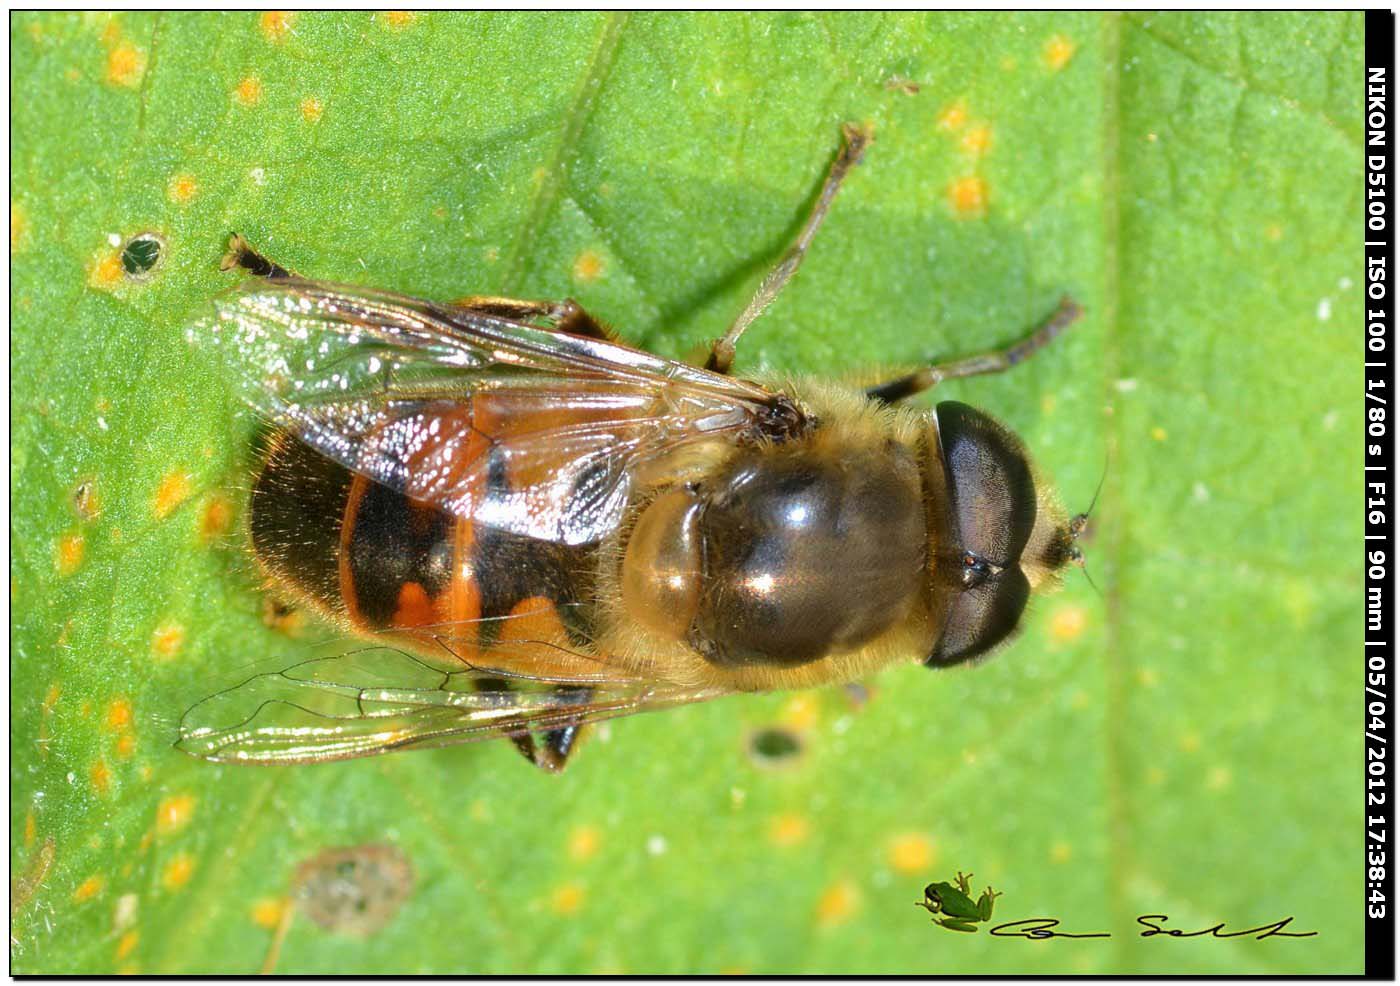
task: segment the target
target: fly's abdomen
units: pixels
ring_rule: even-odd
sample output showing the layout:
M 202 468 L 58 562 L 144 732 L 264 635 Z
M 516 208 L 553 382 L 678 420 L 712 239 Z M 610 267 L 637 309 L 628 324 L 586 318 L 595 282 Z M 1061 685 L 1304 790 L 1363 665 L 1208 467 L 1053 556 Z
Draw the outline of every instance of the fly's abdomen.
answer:
M 389 634 L 440 659 L 450 652 L 472 666 L 528 675 L 580 673 L 578 653 L 593 639 L 593 588 L 596 545 L 567 546 L 501 530 L 414 498 L 346 469 L 288 435 L 276 437 L 252 492 L 250 524 L 255 555 L 267 573 L 332 617 L 344 620 L 360 633 Z M 481 501 L 510 493 L 509 479 L 504 468 L 491 468 L 482 473 Z

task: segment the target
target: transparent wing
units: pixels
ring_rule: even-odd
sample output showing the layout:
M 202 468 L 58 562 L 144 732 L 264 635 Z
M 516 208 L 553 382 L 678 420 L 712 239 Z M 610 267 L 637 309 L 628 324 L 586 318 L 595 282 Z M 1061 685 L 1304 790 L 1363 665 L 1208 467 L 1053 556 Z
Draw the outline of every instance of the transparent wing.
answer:
M 475 521 L 543 540 L 577 544 L 595 541 L 619 522 L 635 467 L 693 440 L 791 428 L 795 408 L 784 398 L 760 387 L 606 341 L 588 339 L 391 293 L 290 278 L 249 282 L 216 302 L 215 314 L 191 327 L 189 338 L 224 353 L 246 400 L 278 425 L 340 464 L 413 497 Z
M 709 699 L 723 693 L 716 689 L 687 688 L 615 675 L 596 682 L 533 680 L 526 691 L 518 679 L 509 686 L 497 674 L 459 664 L 437 664 L 392 647 L 371 645 L 328 657 L 307 660 L 280 672 L 260 674 L 196 703 L 181 719 L 178 748 L 189 754 L 220 763 L 281 764 L 338 760 L 416 748 L 429 748 L 558 728 Z

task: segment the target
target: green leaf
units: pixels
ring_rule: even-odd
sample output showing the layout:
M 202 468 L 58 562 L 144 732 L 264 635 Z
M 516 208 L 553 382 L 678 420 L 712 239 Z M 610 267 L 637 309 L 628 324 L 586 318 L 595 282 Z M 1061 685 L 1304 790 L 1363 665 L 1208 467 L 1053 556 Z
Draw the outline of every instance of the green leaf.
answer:
M 25 973 L 357 972 L 1356 973 L 1362 968 L 1355 707 L 1360 479 L 1350 449 L 1358 419 L 1362 18 L 1357 14 L 534 15 L 21 14 L 12 19 L 12 772 L 13 970 Z M 914 666 L 885 672 L 860 708 L 843 693 L 738 697 L 613 724 L 558 778 L 532 770 L 503 742 L 316 768 L 214 767 L 170 750 L 176 721 L 193 701 L 252 670 L 288 665 L 320 631 L 270 628 L 240 527 L 253 424 L 182 332 L 229 280 L 216 266 L 231 228 L 301 273 L 447 299 L 474 292 L 576 298 L 636 344 L 677 357 L 719 334 L 797 229 L 848 120 L 873 122 L 877 136 L 792 286 L 743 340 L 738 367 L 846 376 L 859 367 L 976 351 L 1014 338 L 1072 292 L 1091 314 L 1051 349 L 1012 373 L 940 389 L 993 411 L 1019 432 L 1074 508 L 1087 504 L 1109 459 L 1088 557 L 1101 597 L 1082 578 L 1035 604 L 1019 641 L 979 667 L 934 675 Z M 336 847 L 395 846 L 416 876 L 352 855 L 407 901 L 365 938 L 324 929 L 310 898 L 277 928 L 300 864 Z M 963 869 L 1000 890 L 994 921 L 1043 915 L 1114 938 L 1039 943 L 946 932 L 913 906 L 924 886 Z M 1165 912 L 1177 928 L 1248 927 L 1290 916 L 1312 939 L 1140 939 L 1135 915 Z M 806 749 L 793 767 L 764 769 L 745 752 L 751 732 L 784 721 L 802 727 Z M 164 259 L 142 280 L 128 280 L 113 245 L 146 231 L 164 238 Z

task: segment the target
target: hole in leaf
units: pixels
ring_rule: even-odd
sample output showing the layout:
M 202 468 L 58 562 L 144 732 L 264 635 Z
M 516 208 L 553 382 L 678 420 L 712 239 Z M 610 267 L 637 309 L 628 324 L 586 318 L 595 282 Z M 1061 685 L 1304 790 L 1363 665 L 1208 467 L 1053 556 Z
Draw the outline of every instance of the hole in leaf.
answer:
M 165 250 L 165 241 L 156 233 L 146 232 L 128 239 L 121 251 L 120 257 L 123 270 L 129 280 L 141 280 L 152 274 L 164 258 Z
M 748 748 L 751 759 L 760 767 L 787 767 L 796 762 L 803 752 L 805 744 L 797 733 L 786 728 L 773 727 L 755 731 L 749 738 Z

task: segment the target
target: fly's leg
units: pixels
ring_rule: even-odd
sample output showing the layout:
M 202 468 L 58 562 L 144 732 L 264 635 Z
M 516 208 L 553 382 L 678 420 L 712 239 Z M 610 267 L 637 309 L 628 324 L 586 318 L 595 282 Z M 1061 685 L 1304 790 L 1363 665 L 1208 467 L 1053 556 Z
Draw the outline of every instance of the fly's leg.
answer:
M 775 267 L 767 274 L 753 297 L 722 337 L 713 344 L 704 368 L 727 375 L 735 357 L 737 341 L 750 324 L 773 302 L 797 270 L 849 171 L 859 163 L 874 134 L 869 127 L 847 123 L 842 128 L 843 144 L 831 166 L 819 195 L 798 236 Z
M 1083 310 L 1074 300 L 1066 296 L 1052 315 L 1027 336 L 1003 348 L 945 363 L 934 364 L 907 375 L 866 390 L 866 396 L 881 403 L 890 404 L 927 390 L 946 380 L 998 372 L 1008 369 L 1025 360 L 1047 345 L 1063 331 L 1081 317 Z
M 240 235 L 235 232 L 230 234 L 227 252 L 221 260 L 220 269 L 226 271 L 239 267 L 257 276 L 272 279 L 278 279 L 294 276 L 291 272 L 261 255 Z
M 559 773 L 564 769 L 570 756 L 577 747 L 583 726 L 578 723 L 570 723 L 560 727 L 528 733 L 511 734 L 510 738 L 525 758 L 538 767 L 550 773 Z M 590 687 L 572 686 L 560 686 L 550 693 L 561 707 L 586 704 L 593 691 Z M 477 684 L 478 690 L 509 690 L 509 684 L 503 680 L 489 679 Z
M 519 321 L 538 319 L 544 322 L 549 329 L 567 334 L 610 341 L 616 338 L 611 329 L 588 313 L 573 299 L 558 301 L 533 301 L 491 296 L 477 295 L 458 299 L 451 304 L 454 308 Z

